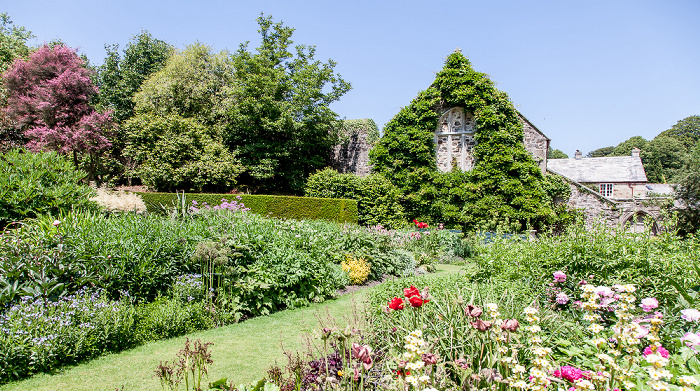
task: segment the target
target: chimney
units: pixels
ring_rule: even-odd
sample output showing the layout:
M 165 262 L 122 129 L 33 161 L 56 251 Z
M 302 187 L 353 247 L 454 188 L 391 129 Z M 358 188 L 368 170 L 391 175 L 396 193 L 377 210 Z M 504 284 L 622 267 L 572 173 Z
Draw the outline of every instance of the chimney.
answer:
M 580 150 L 576 150 L 575 155 L 575 159 L 577 160 L 581 160 L 582 158 L 582 152 Z
M 635 147 L 635 148 L 632 149 L 631 154 L 632 157 L 640 157 L 640 149 Z

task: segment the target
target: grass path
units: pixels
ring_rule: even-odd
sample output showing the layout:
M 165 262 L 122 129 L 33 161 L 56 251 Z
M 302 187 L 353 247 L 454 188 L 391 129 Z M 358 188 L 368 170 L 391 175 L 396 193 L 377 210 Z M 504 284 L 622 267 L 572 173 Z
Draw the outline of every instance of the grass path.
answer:
M 200 339 L 205 342 L 212 342 L 213 360 L 207 381 L 214 381 L 224 377 L 235 379 L 237 383 L 247 383 L 261 379 L 268 367 L 276 362 L 280 364 L 286 363 L 282 348 L 292 352 L 304 350 L 308 334 L 319 328 L 320 320 L 333 322 L 343 328 L 361 309 L 368 290 L 364 289 L 341 297 L 308 307 L 282 311 L 268 316 L 254 318 L 240 323 L 186 335 L 192 340 Z M 154 342 L 120 353 L 103 356 L 84 364 L 64 368 L 52 374 L 39 374 L 25 380 L 0 386 L 1 391 L 40 390 L 50 391 L 61 390 L 90 391 L 102 390 L 109 391 L 120 390 L 161 390 L 160 382 L 153 375 L 155 369 L 161 361 L 171 360 L 184 344 L 185 336 Z M 438 265 L 438 272 L 434 275 L 458 273 L 463 267 L 448 265 Z

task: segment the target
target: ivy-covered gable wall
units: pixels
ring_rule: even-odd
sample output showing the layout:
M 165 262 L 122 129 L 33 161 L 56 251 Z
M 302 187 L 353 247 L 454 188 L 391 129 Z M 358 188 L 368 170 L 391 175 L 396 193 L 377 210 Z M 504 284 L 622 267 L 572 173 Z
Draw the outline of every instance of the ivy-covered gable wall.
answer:
M 433 84 L 399 112 L 385 127 L 384 134 L 370 154 L 373 170 L 387 174 L 404 191 L 406 211 L 428 221 L 450 223 L 468 229 L 477 229 L 509 222 L 517 229 L 525 229 L 527 225 L 541 227 L 552 215 L 552 209 L 542 185 L 544 177 L 536 162 L 526 150 L 523 141 L 523 125 L 515 108 L 506 94 L 498 90 L 488 76 L 473 69 L 468 59 L 459 52 L 454 52 L 447 59 L 444 67 L 437 75 Z M 444 112 L 459 106 L 476 120 L 476 144 L 472 151 L 475 160 L 472 171 L 460 173 L 456 164 L 451 174 L 437 171 L 435 136 L 438 121 Z

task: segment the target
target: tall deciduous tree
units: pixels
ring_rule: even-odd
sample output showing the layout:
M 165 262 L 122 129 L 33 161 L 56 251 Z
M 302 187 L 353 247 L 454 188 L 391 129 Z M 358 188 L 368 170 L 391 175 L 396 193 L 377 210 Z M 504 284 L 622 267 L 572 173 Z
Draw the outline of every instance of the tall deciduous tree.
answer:
M 225 52 L 213 54 L 211 48 L 201 44 L 193 44 L 180 53 L 173 54 L 162 69 L 154 73 L 143 84 L 141 89 L 134 97 L 136 115 L 124 123 L 129 138 L 124 154 L 134 159 L 137 165 L 133 171 L 148 185 L 161 190 L 229 191 L 243 168 L 232 152 L 223 144 L 219 116 L 224 87 L 229 83 L 233 72 L 229 55 Z
M 112 123 L 110 113 L 99 113 L 89 104 L 98 91 L 96 86 L 92 83 L 90 71 L 83 66 L 83 60 L 71 49 L 64 46 L 47 47 L 43 46 L 30 55 L 26 61 L 18 60 L 2 75 L 8 92 L 8 105 L 6 112 L 30 140 L 27 146 L 34 150 L 54 150 L 60 153 L 71 153 L 77 167 L 79 155 L 87 154 L 93 163 L 101 152 L 111 145 L 107 135 Z
M 104 109 L 112 110 L 114 119 L 120 123 L 134 116 L 134 106 L 133 97 L 147 78 L 152 74 L 162 69 L 168 59 L 174 52 L 174 48 L 166 42 L 155 38 L 147 31 L 142 31 L 141 33 L 133 37 L 123 50 L 123 56 L 119 52 L 119 45 L 106 45 L 107 56 L 103 65 L 99 67 L 97 80 L 100 88 L 99 105 Z
M 246 170 L 242 180 L 247 184 L 266 190 L 302 193 L 306 177 L 326 165 L 331 147 L 335 144 L 337 137 L 331 129 L 338 129 L 337 115 L 328 105 L 337 100 L 352 87 L 334 71 L 336 63 L 330 60 L 324 63 L 314 58 L 316 49 L 312 46 L 296 45 L 292 54 L 292 36 L 294 29 L 273 21 L 271 17 L 261 16 L 258 20 L 262 42 L 254 53 L 248 50 L 247 44 L 243 44 L 233 56 L 235 75 L 227 104 L 226 142 L 241 158 Z
M 29 52 L 29 48 L 26 43 L 29 39 L 33 38 L 33 34 L 21 26 L 15 26 L 7 13 L 0 13 L 0 72 L 4 72 L 17 58 L 24 58 L 28 56 Z

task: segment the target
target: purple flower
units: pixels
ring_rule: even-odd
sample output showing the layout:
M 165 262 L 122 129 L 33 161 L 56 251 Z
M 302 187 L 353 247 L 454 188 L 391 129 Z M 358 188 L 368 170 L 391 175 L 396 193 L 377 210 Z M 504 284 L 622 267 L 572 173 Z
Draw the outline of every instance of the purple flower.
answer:
M 567 277 L 565 273 L 562 271 L 557 271 L 553 273 L 554 280 L 557 282 L 565 282 Z
M 650 312 L 654 309 L 658 307 L 659 304 L 657 299 L 655 298 L 645 298 L 641 300 L 641 305 L 640 305 L 645 312 Z

